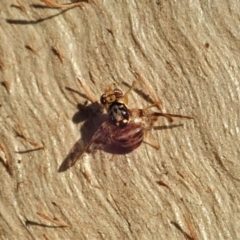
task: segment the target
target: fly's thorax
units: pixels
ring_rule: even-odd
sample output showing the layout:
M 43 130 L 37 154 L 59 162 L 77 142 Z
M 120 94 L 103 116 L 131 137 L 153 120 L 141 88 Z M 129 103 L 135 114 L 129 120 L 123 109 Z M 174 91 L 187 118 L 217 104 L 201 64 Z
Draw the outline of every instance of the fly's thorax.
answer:
M 111 121 L 116 125 L 122 127 L 126 126 L 128 124 L 129 120 L 129 110 L 127 106 L 123 102 L 117 101 L 111 104 L 108 109 L 108 113 Z

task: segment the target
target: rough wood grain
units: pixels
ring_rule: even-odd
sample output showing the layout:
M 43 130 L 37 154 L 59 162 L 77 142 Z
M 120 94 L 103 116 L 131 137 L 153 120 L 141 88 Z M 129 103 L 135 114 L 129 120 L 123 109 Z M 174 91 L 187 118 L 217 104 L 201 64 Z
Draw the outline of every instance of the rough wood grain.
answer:
M 64 10 L 47 8 L 39 1 L 2 0 L 0 6 L 0 81 L 0 159 L 0 239 L 202 239 L 240 239 L 240 157 L 239 144 L 240 122 L 240 84 L 239 77 L 240 49 L 239 45 L 240 33 L 240 1 L 227 0 L 201 1 L 106 1 L 94 0 L 70 10 Z M 83 113 L 85 96 L 77 81 L 77 77 L 89 87 L 97 98 L 101 95 L 103 88 L 111 82 L 117 83 L 125 92 L 136 77 L 131 71 L 137 71 L 146 79 L 163 102 L 167 112 L 193 116 L 195 121 L 176 119 L 174 124 L 184 126 L 156 130 L 151 133 L 151 138 L 162 146 L 159 151 L 145 144 L 130 154 L 115 157 L 111 162 L 111 154 L 100 152 L 86 156 L 73 167 L 60 174 L 57 170 L 73 145 L 83 135 L 88 136 L 88 129 L 81 128 L 84 119 L 92 114 L 91 109 Z M 139 107 L 149 105 L 136 90 L 131 97 L 130 106 Z M 158 126 L 166 125 L 168 121 L 161 119 Z M 137 88 L 147 94 L 140 82 Z M 19 138 L 19 125 L 24 136 Z M 91 131 L 94 127 L 85 124 Z M 77 104 L 83 105 L 79 111 Z

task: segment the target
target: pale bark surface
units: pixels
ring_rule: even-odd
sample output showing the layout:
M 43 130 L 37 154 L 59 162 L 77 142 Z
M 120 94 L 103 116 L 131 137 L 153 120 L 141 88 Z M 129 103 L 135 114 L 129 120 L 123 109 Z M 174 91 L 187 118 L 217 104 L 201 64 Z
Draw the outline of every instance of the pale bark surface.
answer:
M 1 0 L 0 7 L 0 106 L 0 239 L 127 239 L 240 239 L 240 152 L 239 148 L 240 118 L 240 66 L 240 1 L 231 0 L 197 1 L 107 1 L 94 0 L 67 11 L 47 8 L 39 1 L 17 1 Z M 193 116 L 194 120 L 175 119 L 174 124 L 184 126 L 155 130 L 150 133 L 151 139 L 161 145 L 160 151 L 144 144 L 130 154 L 117 156 L 111 161 L 111 154 L 100 152 L 86 156 L 65 172 L 58 173 L 58 169 L 74 143 L 83 135 L 89 135 L 86 126 L 81 132 L 84 116 L 92 117 L 91 108 L 87 114 L 77 109 L 77 104 L 84 104 L 86 100 L 83 90 L 77 82 L 79 77 L 98 99 L 106 86 L 113 81 L 125 92 L 136 78 L 131 71 L 137 71 L 147 80 L 162 101 L 167 112 Z M 130 107 L 140 107 L 150 105 L 137 90 L 130 97 Z M 159 119 L 157 126 L 170 125 L 165 119 Z M 148 91 L 138 82 L 136 89 L 141 90 L 148 95 Z M 26 139 L 17 136 L 20 127 Z M 47 220 L 44 214 L 55 221 Z M 91 132 L 93 127 L 86 124 Z

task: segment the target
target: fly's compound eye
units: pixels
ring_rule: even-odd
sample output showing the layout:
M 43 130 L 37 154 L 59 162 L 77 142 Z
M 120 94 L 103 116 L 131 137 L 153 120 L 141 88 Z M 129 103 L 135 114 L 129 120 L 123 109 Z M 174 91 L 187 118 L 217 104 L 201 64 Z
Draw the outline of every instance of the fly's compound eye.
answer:
M 105 105 L 107 103 L 106 96 L 107 95 L 103 94 L 100 99 L 101 104 Z
M 106 96 L 106 103 L 110 104 L 117 101 L 123 97 L 123 95 L 122 91 L 118 89 L 114 89 L 113 91 L 107 93 Z
M 114 89 L 114 94 L 117 100 L 118 99 L 123 97 L 123 92 L 119 89 Z
M 114 90 L 109 91 L 103 94 L 100 99 L 101 103 L 102 104 L 104 105 L 113 103 L 113 102 L 117 101 L 123 97 L 123 95 L 122 91 L 118 89 L 114 89 Z

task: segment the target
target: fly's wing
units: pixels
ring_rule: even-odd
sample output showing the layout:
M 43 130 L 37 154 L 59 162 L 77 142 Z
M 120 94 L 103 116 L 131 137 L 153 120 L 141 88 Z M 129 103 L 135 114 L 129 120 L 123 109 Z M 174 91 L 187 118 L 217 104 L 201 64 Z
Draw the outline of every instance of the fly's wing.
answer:
M 101 149 L 107 144 L 109 144 L 110 139 L 109 136 L 109 128 L 110 122 L 107 121 L 103 123 L 102 124 L 94 134 L 91 139 L 89 143 L 84 147 L 83 139 L 79 139 L 74 145 L 62 163 L 58 170 L 58 172 L 62 172 L 73 166 L 76 162 L 85 152 L 90 153 L 94 151 L 94 150 Z
M 81 156 L 84 152 L 85 150 L 84 143 L 82 139 L 79 139 L 74 145 L 71 149 L 70 151 L 62 163 L 58 170 L 58 172 L 62 172 L 67 170 L 69 168 L 74 165 L 74 164 Z
M 116 127 L 111 122 L 107 121 L 105 121 L 98 129 L 94 134 L 91 139 L 87 146 L 85 147 L 85 151 L 90 153 L 96 151 L 94 150 L 102 149 L 107 145 L 111 143 L 110 132 L 112 132 L 112 128 Z

